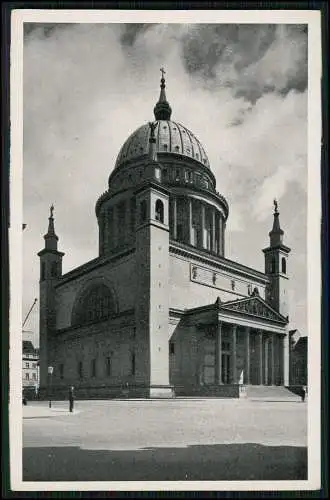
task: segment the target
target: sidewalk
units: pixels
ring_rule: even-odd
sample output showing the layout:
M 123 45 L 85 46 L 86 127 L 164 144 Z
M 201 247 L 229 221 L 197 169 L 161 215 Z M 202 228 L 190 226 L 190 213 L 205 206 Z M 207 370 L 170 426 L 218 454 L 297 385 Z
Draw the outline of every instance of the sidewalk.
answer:
M 31 404 L 26 406 L 23 406 L 23 418 L 50 417 L 62 416 L 67 415 L 75 415 L 81 412 L 79 410 L 75 410 L 70 414 L 68 405 L 60 407 L 53 406 L 50 408 L 45 405 Z

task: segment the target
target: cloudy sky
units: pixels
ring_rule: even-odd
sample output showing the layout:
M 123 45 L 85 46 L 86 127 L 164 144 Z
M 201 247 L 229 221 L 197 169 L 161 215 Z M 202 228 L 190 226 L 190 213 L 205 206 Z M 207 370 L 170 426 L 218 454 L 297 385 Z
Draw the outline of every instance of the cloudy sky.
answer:
M 43 248 L 50 206 L 54 202 L 56 231 L 59 237 L 59 250 L 66 252 L 63 263 L 64 273 L 98 255 L 98 237 L 95 204 L 98 197 L 107 187 L 107 181 L 121 146 L 130 133 L 142 124 L 153 119 L 153 108 L 159 96 L 160 67 L 164 66 L 166 70 L 167 97 L 172 107 L 172 119 L 185 125 L 198 137 L 206 149 L 212 169 L 217 179 L 217 188 L 227 199 L 230 207 L 226 241 L 226 257 L 263 271 L 264 266 L 262 249 L 269 244 L 268 233 L 272 225 L 273 199 L 278 198 L 281 225 L 285 232 L 285 243 L 292 248 L 288 268 L 290 276 L 291 326 L 307 335 L 306 312 L 306 220 L 307 198 L 307 27 L 302 25 L 228 24 L 25 24 L 24 41 L 24 188 L 23 213 L 27 227 L 23 234 L 24 257 L 23 318 L 39 293 L 39 259 L 36 253 Z M 30 338 L 36 340 L 38 329 L 38 310 L 36 306 L 24 328 L 33 332 Z

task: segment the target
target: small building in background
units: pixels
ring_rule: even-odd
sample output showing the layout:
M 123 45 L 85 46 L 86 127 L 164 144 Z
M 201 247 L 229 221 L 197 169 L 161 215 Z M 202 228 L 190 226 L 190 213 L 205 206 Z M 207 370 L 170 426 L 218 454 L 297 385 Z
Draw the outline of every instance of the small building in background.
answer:
M 308 367 L 307 362 L 308 340 L 308 336 L 302 336 L 298 329 L 289 331 L 290 339 L 290 386 L 307 386 L 308 382 Z
M 39 349 L 35 348 L 32 342 L 27 340 L 23 340 L 22 353 L 22 384 L 24 393 L 32 391 L 37 392 L 39 389 Z

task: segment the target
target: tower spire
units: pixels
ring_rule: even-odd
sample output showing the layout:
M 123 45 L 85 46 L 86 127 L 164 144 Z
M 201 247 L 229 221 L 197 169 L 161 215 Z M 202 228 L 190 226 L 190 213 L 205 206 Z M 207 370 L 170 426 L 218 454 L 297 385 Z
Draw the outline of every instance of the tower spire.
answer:
M 54 209 L 54 205 L 52 204 L 50 208 L 50 215 L 48 219 L 49 221 L 48 226 L 48 230 L 45 236 L 44 235 L 45 243 L 45 248 L 48 249 L 53 250 L 57 250 L 57 246 L 58 238 L 55 232 L 54 223 L 54 219 L 53 215 Z
M 284 231 L 281 229 L 280 224 L 279 218 L 278 203 L 276 199 L 275 198 L 273 202 L 274 206 L 274 217 L 272 230 L 269 232 L 270 240 L 270 246 L 273 247 L 279 245 L 283 243 L 283 239 Z
M 164 76 L 165 72 L 164 68 L 160 68 L 161 73 L 162 75 L 160 87 L 160 94 L 159 99 L 155 107 L 154 106 L 154 111 L 155 119 L 158 120 L 170 120 L 172 111 L 170 106 L 168 102 L 167 102 L 165 90 L 165 80 Z

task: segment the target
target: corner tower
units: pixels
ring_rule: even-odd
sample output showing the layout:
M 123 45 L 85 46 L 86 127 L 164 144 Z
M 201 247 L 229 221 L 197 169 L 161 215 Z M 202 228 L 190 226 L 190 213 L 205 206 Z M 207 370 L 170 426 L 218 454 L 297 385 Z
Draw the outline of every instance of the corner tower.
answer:
M 136 358 L 136 380 L 145 386 L 149 397 L 170 397 L 172 393 L 169 383 L 169 350 L 168 345 L 169 289 L 169 191 L 162 185 L 161 168 L 157 160 L 155 131 L 158 125 L 158 121 L 149 124 L 150 131 L 149 144 L 149 154 L 145 166 L 144 182 L 135 190 L 137 212 L 136 219 L 136 269 L 137 289 L 135 309 L 136 334 L 139 351 Z M 165 82 L 162 74 L 160 101 L 155 108 L 155 117 L 157 121 L 157 108 L 158 104 L 162 107 L 162 113 L 170 113 L 170 109 L 165 96 Z
M 40 271 L 39 290 L 40 298 L 39 302 L 40 306 L 39 317 L 40 353 L 40 385 L 41 391 L 47 387 L 48 365 L 51 363 L 52 335 L 56 325 L 55 292 L 54 287 L 62 275 L 62 260 L 64 253 L 58 251 L 57 246 L 58 242 L 58 238 L 55 233 L 53 212 L 54 210 L 53 204 L 50 208 L 50 215 L 49 219 L 48 230 L 44 237 L 45 243 L 45 247 L 37 254 L 40 258 Z
M 285 317 L 289 315 L 288 292 L 287 288 L 288 282 L 288 257 L 291 249 L 285 245 L 284 246 L 283 239 L 284 232 L 280 226 L 278 204 L 276 200 L 274 200 L 274 217 L 272 230 L 269 232 L 270 240 L 270 245 L 263 250 L 265 258 L 265 274 L 270 278 L 270 284 L 266 294 L 266 300 L 272 307 Z

